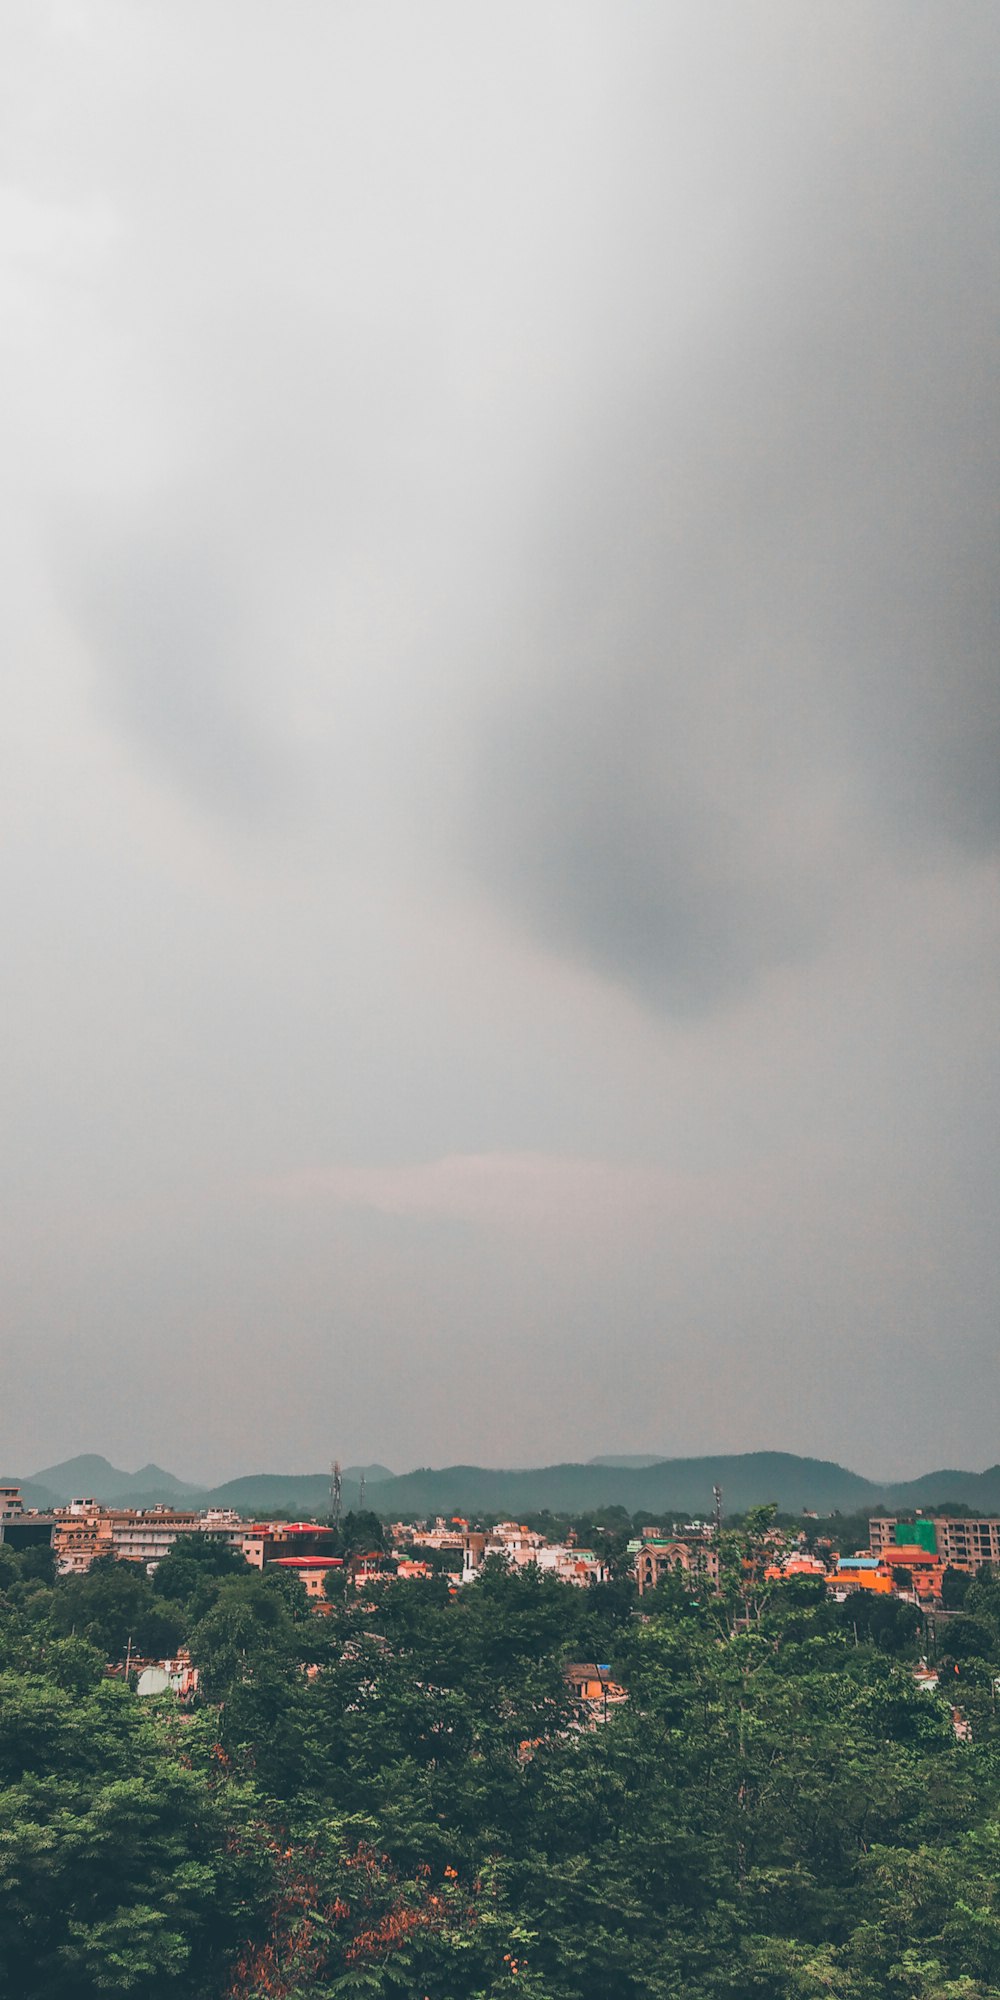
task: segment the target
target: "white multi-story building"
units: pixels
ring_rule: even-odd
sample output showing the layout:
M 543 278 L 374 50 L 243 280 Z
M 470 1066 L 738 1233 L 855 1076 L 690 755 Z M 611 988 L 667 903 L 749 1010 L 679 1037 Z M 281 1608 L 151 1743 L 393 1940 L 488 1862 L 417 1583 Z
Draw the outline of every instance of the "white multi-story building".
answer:
M 547 1542 L 543 1536 L 518 1523 L 499 1523 L 492 1530 L 467 1531 L 463 1538 L 463 1583 L 473 1580 L 489 1555 L 501 1555 L 515 1568 L 524 1568 L 534 1564 L 543 1572 L 554 1574 L 563 1580 L 584 1588 L 608 1580 L 608 1566 L 592 1550 Z

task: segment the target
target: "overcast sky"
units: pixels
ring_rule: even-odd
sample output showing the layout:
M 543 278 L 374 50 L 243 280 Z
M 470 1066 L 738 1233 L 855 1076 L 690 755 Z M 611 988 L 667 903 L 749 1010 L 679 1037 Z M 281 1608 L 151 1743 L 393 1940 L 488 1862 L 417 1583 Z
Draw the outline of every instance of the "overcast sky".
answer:
M 202 1479 L 345 1462 L 531 1464 L 613 1451 L 802 1450 L 884 1477 L 1000 1458 L 998 1131 L 1000 748 L 997 631 L 997 8 L 986 1 L 459 2 L 7 1 L 0 30 L 0 330 L 3 724 L 0 746 L 0 1331 L 0 1470 L 21 1473 L 84 1449 Z

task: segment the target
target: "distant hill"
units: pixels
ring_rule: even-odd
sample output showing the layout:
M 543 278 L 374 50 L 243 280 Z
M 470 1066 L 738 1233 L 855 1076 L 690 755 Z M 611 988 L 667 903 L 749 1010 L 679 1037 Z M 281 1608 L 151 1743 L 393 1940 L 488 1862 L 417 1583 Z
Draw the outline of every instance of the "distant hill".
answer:
M 231 1508 L 243 1514 L 264 1517 L 275 1511 L 302 1518 L 328 1517 L 331 1505 L 330 1472 L 313 1474 L 258 1474 L 236 1479 L 210 1490 L 205 1497 L 205 1504 L 221 1508 Z M 360 1499 L 360 1469 L 342 1473 L 342 1508 L 344 1512 L 358 1507 Z M 365 1467 L 366 1486 L 365 1505 L 375 1507 L 371 1494 L 383 1490 L 392 1483 L 393 1475 L 389 1474 L 380 1481 L 371 1480 Z
M 632 1455 L 612 1455 L 596 1456 L 587 1461 L 591 1465 L 604 1467 L 630 1469 L 635 1468 L 645 1468 L 663 1462 L 663 1454 L 634 1454 Z
M 75 1498 L 92 1498 L 109 1505 L 148 1506 L 163 1504 L 183 1506 L 201 1504 L 201 1489 L 189 1485 L 156 1465 L 148 1464 L 133 1474 L 114 1467 L 103 1455 L 85 1454 L 43 1469 L 30 1477 L 11 1475 L 19 1483 L 25 1506 L 47 1509 Z
M 48 1505 L 53 1500 L 64 1503 L 74 1498 L 93 1498 L 106 1504 L 149 1505 L 159 1503 L 183 1505 L 200 1491 L 154 1464 L 147 1464 L 134 1474 L 114 1467 L 103 1455 L 85 1454 L 41 1470 L 20 1484 L 27 1500 L 27 1488 L 42 1489 L 49 1495 Z
M 855 1513 L 878 1507 L 903 1511 L 953 1500 L 985 1513 L 1000 1512 L 1000 1466 L 978 1474 L 951 1470 L 929 1473 L 914 1481 L 877 1483 L 832 1462 L 782 1453 L 751 1453 L 687 1459 L 657 1459 L 628 1464 L 611 1458 L 514 1472 L 459 1465 L 438 1470 L 425 1468 L 366 1489 L 367 1503 L 383 1514 L 509 1512 L 514 1516 L 547 1508 L 554 1512 L 582 1513 L 611 1505 L 622 1505 L 630 1512 L 687 1512 L 704 1517 L 711 1512 L 714 1485 L 720 1485 L 726 1514 L 774 1501 L 782 1512 Z
M 83 1454 L 61 1463 L 40 1470 L 33 1475 L 32 1483 L 41 1485 L 64 1501 L 76 1497 L 92 1497 L 99 1500 L 112 1500 L 129 1476 L 115 1469 L 106 1458 L 95 1454 Z
M 47 1510 L 75 1498 L 92 1498 L 104 1504 L 146 1508 L 160 1504 L 197 1508 L 219 1506 L 250 1514 L 278 1511 L 304 1515 L 329 1513 L 330 1473 L 281 1475 L 263 1474 L 244 1476 L 213 1488 L 194 1486 L 151 1462 L 132 1474 L 114 1466 L 103 1456 L 87 1453 L 43 1469 L 29 1478 L 11 1475 L 11 1483 L 19 1483 L 25 1506 Z M 342 1503 L 345 1511 L 359 1504 L 361 1475 L 366 1480 L 366 1505 L 369 1489 L 392 1481 L 394 1475 L 386 1465 L 375 1463 L 349 1467 L 343 1472 Z
M 4 1474 L 0 1479 L 1 1484 L 17 1484 L 20 1489 L 23 1505 L 27 1508 L 47 1512 L 60 1503 L 59 1496 L 37 1481 Z
M 175 1491 L 179 1494 L 186 1494 L 199 1489 L 189 1482 L 182 1481 L 174 1475 L 150 1462 L 132 1475 L 123 1475 L 128 1484 Z
M 982 1514 L 1000 1514 L 1000 1465 L 995 1465 L 979 1473 L 948 1469 L 924 1475 L 915 1480 L 895 1484 L 889 1489 L 892 1506 L 905 1510 L 951 1502 L 963 1503 Z
M 725 1512 L 742 1511 L 753 1505 L 775 1500 L 782 1511 L 856 1511 L 880 1497 L 882 1489 L 834 1463 L 780 1453 L 759 1453 L 690 1459 L 665 1459 L 637 1467 L 603 1463 L 569 1464 L 522 1470 L 498 1470 L 469 1466 L 417 1470 L 366 1490 L 369 1504 L 381 1513 L 440 1514 L 501 1511 L 515 1515 L 547 1508 L 554 1512 L 580 1513 L 610 1505 L 622 1505 L 630 1511 L 688 1511 L 705 1516 L 711 1512 L 714 1484 L 722 1485 Z
M 365 1475 L 365 1504 L 386 1517 L 494 1513 L 518 1516 L 543 1510 L 580 1514 L 617 1504 L 632 1512 L 710 1514 L 713 1485 L 720 1484 L 727 1515 L 774 1500 L 782 1512 L 857 1513 L 880 1506 L 898 1512 L 955 1501 L 983 1513 L 1000 1513 L 1000 1464 L 978 1473 L 948 1468 L 910 1481 L 877 1484 L 833 1462 L 775 1451 L 680 1459 L 609 1455 L 589 1461 L 526 1469 L 500 1469 L 469 1465 L 419 1469 L 397 1476 L 380 1464 L 348 1467 L 343 1473 L 342 1504 L 345 1511 L 359 1505 L 361 1472 Z M 161 1503 L 193 1507 L 222 1506 L 250 1515 L 327 1516 L 330 1503 L 330 1472 L 247 1475 L 208 1489 L 187 1484 L 158 1466 L 148 1464 L 135 1473 L 123 1472 L 98 1455 L 83 1455 L 19 1480 L 26 1505 L 47 1508 L 75 1497 L 93 1497 L 106 1503 L 143 1507 Z
M 212 1489 L 207 1496 L 207 1503 L 213 1507 L 232 1508 L 242 1513 L 265 1516 L 273 1510 L 289 1512 L 306 1518 L 318 1514 L 327 1515 L 330 1507 L 330 1474 L 325 1472 L 317 1474 L 266 1474 L 243 1476 Z M 345 1480 L 344 1508 L 350 1504 Z

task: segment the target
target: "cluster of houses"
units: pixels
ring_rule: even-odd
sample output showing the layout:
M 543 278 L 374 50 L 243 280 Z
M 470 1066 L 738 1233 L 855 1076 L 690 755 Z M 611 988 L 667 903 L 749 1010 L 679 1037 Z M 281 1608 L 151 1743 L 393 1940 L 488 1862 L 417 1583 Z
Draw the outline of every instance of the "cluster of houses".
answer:
M 461 1554 L 461 1581 L 472 1581 L 490 1556 L 501 1556 L 515 1569 L 534 1565 L 543 1572 L 584 1588 L 608 1580 L 610 1566 L 596 1552 L 571 1541 L 555 1543 L 524 1525 L 508 1522 L 484 1530 L 471 1528 L 466 1520 L 456 1517 L 450 1523 L 438 1522 L 432 1529 L 399 1524 L 393 1529 L 394 1541 L 403 1546 L 409 1541 L 424 1548 L 452 1550 Z
M 328 1601 L 327 1576 L 341 1570 L 358 1589 L 382 1581 L 428 1578 L 435 1573 L 434 1554 L 448 1551 L 444 1564 L 456 1588 L 475 1579 L 490 1556 L 502 1556 L 514 1569 L 531 1565 L 582 1588 L 608 1580 L 608 1564 L 599 1554 L 572 1541 L 554 1543 L 524 1525 L 508 1522 L 481 1531 L 459 1517 L 429 1525 L 396 1523 L 389 1532 L 390 1550 L 355 1551 L 347 1558 L 338 1552 L 338 1539 L 331 1525 L 316 1522 L 248 1521 L 234 1512 L 221 1510 L 187 1511 L 160 1505 L 141 1510 L 105 1505 L 93 1499 L 75 1499 L 48 1515 L 26 1512 L 17 1487 L 0 1488 L 0 1539 L 22 1547 L 31 1542 L 52 1543 L 59 1575 L 84 1575 L 94 1561 L 109 1556 L 141 1564 L 150 1573 L 181 1537 L 205 1535 L 227 1542 L 255 1570 L 274 1569 L 295 1576 L 318 1607 Z
M 828 1593 L 841 1601 L 857 1590 L 898 1597 L 930 1608 L 941 1604 L 944 1574 L 948 1568 L 972 1575 L 984 1564 L 1000 1565 L 1000 1517 L 975 1518 L 940 1515 L 908 1521 L 881 1515 L 869 1520 L 869 1549 L 853 1553 L 838 1553 L 829 1539 L 819 1539 L 810 1550 L 803 1535 L 791 1536 L 775 1529 L 768 1538 L 768 1559 L 764 1574 L 769 1581 L 801 1577 L 821 1579 Z M 668 1536 L 651 1527 L 628 1545 L 639 1594 L 655 1588 L 666 1576 L 675 1575 L 694 1586 L 703 1581 L 712 1589 L 719 1587 L 719 1554 L 715 1536 L 707 1525 L 697 1524 Z
M 20 1548 L 51 1544 L 61 1575 L 81 1575 L 102 1556 L 140 1563 L 151 1573 L 181 1537 L 207 1535 L 228 1543 L 254 1569 L 296 1576 L 318 1613 L 331 1608 L 328 1586 L 331 1571 L 343 1573 L 344 1587 L 362 1589 L 396 1580 L 429 1578 L 443 1567 L 453 1594 L 476 1579 L 490 1557 L 500 1557 L 515 1570 L 531 1566 L 583 1589 L 606 1581 L 611 1571 L 606 1557 L 574 1540 L 554 1542 L 523 1524 L 504 1522 L 482 1529 L 459 1517 L 391 1526 L 384 1549 L 340 1553 L 337 1533 L 327 1522 L 248 1521 L 230 1510 L 181 1511 L 164 1505 L 138 1510 L 104 1505 L 92 1499 L 73 1500 L 49 1515 L 24 1509 L 17 1486 L 0 1486 L 0 1541 Z M 766 1579 L 814 1578 L 839 1601 L 859 1590 L 903 1598 L 929 1608 L 940 1606 L 946 1569 L 973 1574 L 984 1564 L 1000 1565 L 1000 1517 L 974 1518 L 939 1515 L 909 1521 L 880 1515 L 869 1520 L 869 1549 L 852 1553 L 837 1552 L 831 1541 L 772 1530 L 767 1537 L 763 1571 Z M 692 1590 L 720 1588 L 719 1539 L 711 1523 L 693 1522 L 667 1533 L 650 1526 L 628 1544 L 629 1564 L 641 1596 L 671 1576 Z M 608 1664 L 578 1661 L 565 1667 L 564 1676 L 575 1705 L 577 1728 L 595 1728 L 628 1696 Z M 197 1696 L 198 1672 L 184 1649 L 175 1660 L 114 1662 L 107 1671 L 133 1679 L 141 1695 L 172 1693 L 184 1708 Z M 937 1688 L 937 1675 L 922 1662 L 913 1672 L 920 1687 Z M 960 1709 L 952 1709 L 955 1735 L 966 1736 L 970 1727 Z M 519 1754 L 530 1758 L 536 1745 L 526 1741 Z
M 439 1564 L 446 1569 L 453 1589 L 474 1581 L 490 1557 L 502 1557 L 514 1570 L 531 1566 L 583 1589 L 607 1581 L 610 1571 L 606 1555 L 578 1544 L 572 1534 L 558 1543 L 520 1523 L 504 1522 L 482 1529 L 459 1517 L 427 1523 L 395 1523 L 387 1534 L 387 1550 L 355 1551 L 345 1560 L 331 1525 L 314 1522 L 247 1521 L 231 1510 L 184 1511 L 164 1505 L 140 1510 L 104 1505 L 92 1499 L 75 1499 L 48 1515 L 25 1511 L 17 1487 L 0 1487 L 0 1539 L 20 1546 L 51 1541 L 60 1575 L 84 1574 L 95 1560 L 108 1555 L 142 1564 L 150 1573 L 181 1536 L 208 1535 L 228 1542 L 255 1570 L 274 1569 L 296 1576 L 318 1609 L 328 1602 L 327 1580 L 331 1571 L 346 1571 L 346 1581 L 359 1588 L 388 1581 L 429 1578 Z M 984 1563 L 1000 1565 L 1000 1519 L 940 1515 L 908 1521 L 880 1515 L 870 1519 L 868 1550 L 843 1554 L 821 1538 L 808 1548 L 805 1537 L 772 1530 L 768 1540 L 766 1577 L 820 1579 L 829 1593 L 841 1599 L 858 1590 L 903 1597 L 926 1606 L 940 1605 L 947 1568 L 973 1573 Z M 640 1595 L 654 1589 L 667 1576 L 678 1577 L 691 1588 L 719 1588 L 719 1541 L 710 1522 L 694 1522 L 669 1534 L 650 1526 L 627 1545 L 630 1564 Z

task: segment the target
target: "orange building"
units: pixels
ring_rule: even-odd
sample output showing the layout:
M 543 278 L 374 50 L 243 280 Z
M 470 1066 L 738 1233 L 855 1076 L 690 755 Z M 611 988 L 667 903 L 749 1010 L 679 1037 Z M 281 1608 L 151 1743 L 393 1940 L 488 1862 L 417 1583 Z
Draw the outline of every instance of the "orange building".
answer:
M 940 1602 L 945 1563 L 921 1545 L 887 1544 L 881 1552 L 881 1562 L 890 1569 L 896 1589 L 907 1587 L 899 1581 L 898 1571 L 903 1570 L 909 1572 L 914 1593 L 921 1601 Z
M 343 1558 L 328 1556 L 302 1555 L 297 1556 L 282 1556 L 269 1559 L 266 1565 L 268 1569 L 281 1569 L 283 1573 L 295 1576 L 302 1584 L 310 1601 L 326 1601 L 326 1578 L 330 1571 L 344 1570 Z
M 627 1690 L 612 1677 L 610 1666 L 596 1663 L 570 1663 L 564 1669 L 564 1678 L 573 1695 L 580 1701 L 603 1708 L 610 1704 L 619 1704 L 627 1700 Z
M 62 1575 L 86 1573 L 94 1560 L 115 1553 L 111 1519 L 109 1513 L 95 1500 L 73 1500 L 68 1506 L 56 1510 L 56 1525 L 52 1535 L 58 1573 Z
M 816 1558 L 796 1551 L 765 1569 L 765 1579 L 770 1580 L 781 1580 L 794 1577 L 804 1577 L 815 1578 L 826 1581 L 827 1572 L 823 1563 Z
M 892 1594 L 894 1587 L 892 1572 L 874 1557 L 854 1556 L 840 1556 L 837 1561 L 831 1580 L 832 1587 L 847 1592 L 860 1589 L 883 1594 Z

